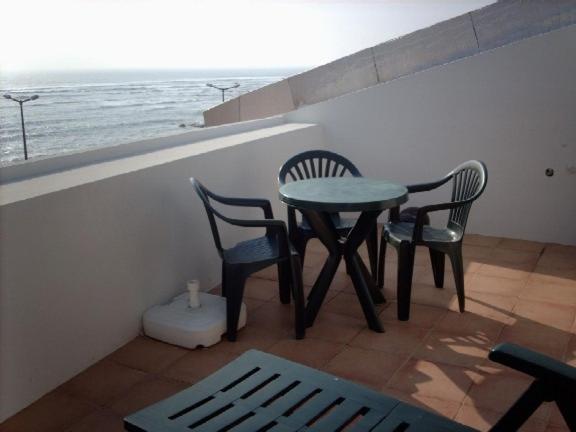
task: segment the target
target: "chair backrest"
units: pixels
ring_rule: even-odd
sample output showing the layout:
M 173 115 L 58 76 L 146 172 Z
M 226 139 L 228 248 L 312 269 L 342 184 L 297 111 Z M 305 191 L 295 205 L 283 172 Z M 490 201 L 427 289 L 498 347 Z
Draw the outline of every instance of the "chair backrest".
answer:
M 212 206 L 210 200 L 211 192 L 195 178 L 190 178 L 190 181 L 195 189 L 197 194 L 202 200 L 207 213 L 211 229 L 216 247 L 220 256 L 222 257 L 223 249 L 215 216 L 219 216 L 219 214 Z
M 278 177 L 278 181 L 280 186 L 284 185 L 287 181 L 296 181 L 313 178 L 324 177 L 341 177 L 347 175 L 358 177 L 362 176 L 360 172 L 354 164 L 344 157 L 336 153 L 325 150 L 311 150 L 296 155 L 287 160 L 280 169 Z
M 472 160 L 462 164 L 447 174 L 446 179 L 452 179 L 453 184 L 451 202 L 460 201 L 466 201 L 466 204 L 450 210 L 448 218 L 448 226 L 453 229 L 457 229 L 464 232 L 472 203 L 482 194 L 486 186 L 487 180 L 487 169 L 484 163 L 480 161 Z

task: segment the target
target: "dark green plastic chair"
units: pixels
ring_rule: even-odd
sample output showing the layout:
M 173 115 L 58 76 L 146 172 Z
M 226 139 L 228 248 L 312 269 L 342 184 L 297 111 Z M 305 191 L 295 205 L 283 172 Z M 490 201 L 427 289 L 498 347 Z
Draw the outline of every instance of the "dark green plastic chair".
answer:
M 378 275 L 378 287 L 382 289 L 384 280 L 386 245 L 389 243 L 398 250 L 397 308 L 398 307 L 398 320 L 409 320 L 410 304 L 415 247 L 420 245 L 428 247 L 436 286 L 442 289 L 444 282 L 445 255 L 449 256 L 453 268 L 460 312 L 465 311 L 464 275 L 462 253 L 462 242 L 470 209 L 473 203 L 485 190 L 487 179 L 487 169 L 483 162 L 473 160 L 463 163 L 440 180 L 430 183 L 407 186 L 409 193 L 426 192 L 437 188 L 452 180 L 452 193 L 451 202 L 425 206 L 417 208 L 415 222 L 405 222 L 400 220 L 398 207 L 390 212 L 390 220 L 383 227 L 381 240 Z M 447 226 L 443 228 L 435 228 L 427 225 L 427 213 L 449 209 Z
M 269 201 L 264 199 L 252 199 L 224 197 L 211 192 L 197 180 L 191 177 L 191 182 L 204 204 L 207 213 L 215 244 L 222 261 L 222 294 L 227 300 L 227 340 L 236 341 L 238 323 L 246 279 L 253 273 L 275 264 L 278 264 L 280 300 L 284 305 L 290 303 L 290 293 L 293 297 L 295 308 L 295 332 L 297 340 L 305 336 L 304 301 L 301 265 L 299 255 L 289 242 L 287 228 L 283 221 L 273 219 L 272 209 Z M 266 235 L 257 238 L 243 241 L 228 249 L 223 249 L 218 229 L 216 218 L 235 226 L 255 228 L 266 228 Z M 212 207 L 211 200 L 225 205 L 241 207 L 257 207 L 262 208 L 265 220 L 256 220 L 231 219 Z
M 336 153 L 325 150 L 311 150 L 293 156 L 284 163 L 279 172 L 278 181 L 280 186 L 290 181 L 298 181 L 312 178 L 329 177 L 342 177 L 348 175 L 355 177 L 362 177 L 361 173 L 351 161 Z M 295 208 L 288 207 L 288 224 L 291 242 L 297 250 L 303 263 L 307 244 L 310 239 L 317 237 L 304 217 L 299 224 L 297 221 Z M 375 279 L 377 269 L 378 239 L 377 228 L 375 224 L 373 231 L 366 240 L 371 271 Z M 332 213 L 331 218 L 340 236 L 347 236 L 350 230 L 354 227 L 356 220 L 343 218 L 337 213 Z

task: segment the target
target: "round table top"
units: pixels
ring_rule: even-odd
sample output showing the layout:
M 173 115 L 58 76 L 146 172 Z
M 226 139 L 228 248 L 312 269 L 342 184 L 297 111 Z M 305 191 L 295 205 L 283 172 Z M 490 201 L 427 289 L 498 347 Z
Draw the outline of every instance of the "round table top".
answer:
M 408 192 L 406 187 L 386 181 L 361 177 L 328 177 L 304 180 L 288 183 L 282 186 L 279 191 L 280 200 L 293 207 L 316 211 L 338 212 L 371 211 L 384 210 L 398 206 L 408 201 Z

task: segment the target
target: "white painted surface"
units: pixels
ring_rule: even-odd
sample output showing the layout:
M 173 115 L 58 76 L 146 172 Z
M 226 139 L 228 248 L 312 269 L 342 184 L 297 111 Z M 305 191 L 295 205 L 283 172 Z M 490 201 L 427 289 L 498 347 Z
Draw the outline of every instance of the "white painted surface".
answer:
M 130 156 L 152 152 L 158 150 L 180 146 L 247 132 L 280 125 L 284 120 L 280 117 L 273 117 L 262 119 L 235 124 L 223 125 L 219 127 L 209 127 L 166 137 L 155 138 L 88 150 L 80 150 L 61 155 L 48 156 L 15 163 L 0 169 L 0 184 L 4 184 L 33 177 L 44 175 L 107 161 L 115 160 Z
M 286 115 L 287 120 L 319 123 L 324 127 L 330 148 L 350 158 L 365 175 L 384 178 L 403 183 L 416 183 L 437 179 L 464 160 L 479 159 L 486 163 L 489 171 L 488 186 L 483 196 L 473 207 L 469 222 L 469 232 L 576 245 L 576 176 L 575 172 L 576 160 L 576 26 L 571 26 L 458 61 L 301 109 Z M 411 204 L 420 204 L 437 199 L 441 196 L 420 194 L 411 197 Z M 553 177 L 545 177 L 545 168 L 553 168 L 556 173 Z
M 203 288 L 219 284 L 221 264 L 215 248 L 204 208 L 189 182 L 191 175 L 201 179 L 206 186 L 223 195 L 262 197 L 272 200 L 275 216 L 282 218 L 286 211 L 277 198 L 277 168 L 294 153 L 324 146 L 322 130 L 319 126 L 293 124 L 274 127 L 223 138 L 207 143 L 196 143 L 0 186 L 3 203 L 0 208 L 0 422 L 130 340 L 140 332 L 142 313 L 152 305 L 163 303 L 186 288 L 186 280 L 199 279 Z M 223 226 L 223 237 L 232 244 L 255 233 Z M 232 216 L 261 217 L 261 210 L 230 211 Z
M 190 293 L 184 293 L 174 298 L 170 303 L 153 306 L 144 313 L 142 322 L 144 334 L 152 338 L 189 349 L 194 349 L 200 347 L 208 347 L 219 343 L 226 330 L 226 299 L 221 296 L 208 293 L 200 293 L 196 292 L 197 307 L 190 307 Z M 246 305 L 242 302 L 237 328 L 242 329 L 246 324 L 247 315 L 246 310 Z

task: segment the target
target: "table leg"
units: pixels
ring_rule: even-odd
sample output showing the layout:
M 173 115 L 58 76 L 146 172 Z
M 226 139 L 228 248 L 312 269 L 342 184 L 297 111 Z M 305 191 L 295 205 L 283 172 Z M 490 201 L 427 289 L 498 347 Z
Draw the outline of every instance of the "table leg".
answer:
M 379 332 L 383 332 L 381 324 L 374 307 L 374 302 L 382 303 L 384 299 L 381 293 L 376 287 L 372 278 L 357 251 L 359 247 L 371 230 L 376 219 L 382 211 L 370 211 L 368 212 L 362 212 L 356 224 L 350 232 L 344 246 L 344 257 L 350 271 L 350 276 L 352 280 L 364 314 L 370 328 L 375 331 Z
M 338 233 L 334 226 L 329 214 L 324 212 L 317 212 L 305 210 L 301 211 L 320 240 L 328 250 L 329 255 L 324 264 L 319 276 L 315 282 L 308 298 L 308 303 L 306 307 L 306 322 L 308 327 L 312 326 L 336 272 L 342 256 Z

